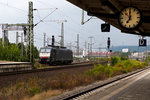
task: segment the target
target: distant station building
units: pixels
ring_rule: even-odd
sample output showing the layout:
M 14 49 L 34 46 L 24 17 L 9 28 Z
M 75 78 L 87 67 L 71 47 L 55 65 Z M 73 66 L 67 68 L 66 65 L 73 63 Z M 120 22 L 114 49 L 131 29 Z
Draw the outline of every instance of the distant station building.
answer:
M 94 58 L 102 58 L 109 57 L 113 56 L 113 52 L 95 52 L 91 53 L 88 54 L 90 55 L 86 55 Z
M 130 50 L 129 48 L 123 48 L 122 51 L 123 53 L 127 53 L 131 51 Z
M 115 52 L 106 52 L 108 51 L 96 52 L 97 51 L 90 53 L 86 52 L 88 51 L 82 50 L 78 53 L 80 54 L 78 54 L 75 52 L 73 53 L 74 57 L 79 58 L 86 58 L 90 57 L 95 58 L 103 58 L 113 56 L 113 53 Z
M 85 54 L 84 50 L 81 50 L 79 53 L 79 55 L 75 50 L 73 53 L 73 57 L 80 58 L 84 58 L 86 54 Z

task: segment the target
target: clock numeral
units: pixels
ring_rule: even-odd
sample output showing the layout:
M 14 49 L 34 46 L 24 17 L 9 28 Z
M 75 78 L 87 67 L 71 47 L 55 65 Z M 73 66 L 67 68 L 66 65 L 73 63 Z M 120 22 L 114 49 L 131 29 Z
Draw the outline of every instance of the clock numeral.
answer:
M 135 21 L 138 23 L 139 23 L 139 21 Z
M 140 19 L 142 17 L 136 17 Z

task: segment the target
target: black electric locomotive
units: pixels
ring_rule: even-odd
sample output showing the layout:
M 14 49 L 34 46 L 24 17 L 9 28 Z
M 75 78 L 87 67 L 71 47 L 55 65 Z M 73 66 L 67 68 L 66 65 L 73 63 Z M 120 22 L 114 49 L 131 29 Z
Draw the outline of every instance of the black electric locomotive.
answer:
M 50 46 L 48 47 L 44 47 L 40 49 L 39 60 L 39 62 L 43 64 L 43 63 L 54 64 L 71 64 L 73 61 L 73 54 L 72 50 L 70 50 L 64 47 L 56 46 Z

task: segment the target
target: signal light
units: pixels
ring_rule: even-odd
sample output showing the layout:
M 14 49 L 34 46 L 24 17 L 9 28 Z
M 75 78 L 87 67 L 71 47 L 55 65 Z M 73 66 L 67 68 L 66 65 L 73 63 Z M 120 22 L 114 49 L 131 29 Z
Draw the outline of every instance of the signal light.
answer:
M 43 59 L 47 59 L 49 57 L 42 57 Z
M 24 35 L 28 34 L 27 33 L 26 30 L 27 32 L 27 28 L 25 27 L 23 27 Z

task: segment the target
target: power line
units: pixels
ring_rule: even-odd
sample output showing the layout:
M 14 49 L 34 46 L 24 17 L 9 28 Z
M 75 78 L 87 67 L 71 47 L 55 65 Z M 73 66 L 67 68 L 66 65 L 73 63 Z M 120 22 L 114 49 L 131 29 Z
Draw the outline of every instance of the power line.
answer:
M 44 3 L 43 1 L 37 0 L 32 0 L 38 2 L 41 4 L 46 5 L 44 6 L 49 6 L 51 4 L 49 3 Z M 51 6 L 55 7 L 52 5 L 51 5 Z
M 0 2 L 0 4 L 8 7 L 13 8 L 17 10 L 18 10 L 22 11 L 26 13 L 28 12 L 24 10 L 10 5 L 6 4 L 7 3 Z
M 33 0 L 39 2 L 45 5 L 46 5 L 48 4 L 41 1 L 37 0 Z M 41 18 L 39 14 L 38 15 L 38 16 L 41 21 Z M 71 17 L 67 16 L 65 17 L 69 17 L 69 18 Z M 5 5 L 7 5 L 6 3 Z M 18 9 L 17 7 L 16 9 Z M 21 8 L 20 10 L 22 10 Z M 26 12 L 26 11 L 25 10 L 25 12 Z M 39 12 L 38 11 L 38 13 L 39 13 Z M 60 13 L 59 12 L 59 14 L 60 14 Z M 82 28 L 82 30 L 83 30 L 83 29 Z M 85 31 L 85 30 L 84 29 L 84 31 Z M 86 33 L 87 33 L 87 32 L 86 31 Z
M 57 10 L 57 8 L 54 10 L 46 16 L 36 24 L 34 25 L 36 26 L 40 23 L 42 22 L 48 17 L 52 14 Z
M 87 33 L 85 34 L 89 33 L 90 35 L 89 30 L 86 29 L 88 28 L 81 28 L 80 26 L 80 29 L 71 28 L 69 28 L 72 33 L 72 31 L 72 29 L 76 32 L 73 32 L 74 33 L 83 33 L 81 34 L 85 33 L 83 34 Z M 72 18 L 65 14 L 64 14 L 64 12 L 60 10 L 58 10 L 60 11 L 55 13 L 57 13 L 62 16 L 62 15 L 70 19 L 73 23 L 71 23 L 77 26 L 78 26 L 80 25 L 75 22 L 77 21 L 72 20 Z M 37 0 L 33 0 L 36 1 L 44 5 L 48 6 L 50 3 L 44 3 L 44 2 Z M 62 12 L 63 14 L 62 14 L 58 12 Z M 67 25 L 66 27 L 68 27 Z M 41 18 L 40 17 L 40 19 L 41 19 Z M 85 27 L 85 26 L 84 25 L 84 27 Z M 81 32 L 79 32 L 79 31 L 80 31 Z M 83 31 L 84 32 L 82 32 L 82 31 Z M 81 37 L 82 37 L 82 36 L 81 35 Z
M 38 10 L 37 9 L 37 13 L 38 15 L 40 21 L 41 19 L 41 17 Z
M 54 9 L 54 8 L 38 8 L 38 10 L 47 10 Z M 56 9 L 57 8 L 55 8 L 55 9 Z
M 58 11 L 62 12 L 64 17 L 65 16 L 66 16 L 68 20 L 69 17 L 70 21 L 72 21 L 72 24 L 79 26 L 80 25 L 75 22 L 77 21 L 75 21 L 66 14 L 61 10 L 59 9 Z M 36 1 L 46 6 L 47 6 L 51 5 L 50 3 L 46 3 L 42 1 L 38 0 L 33 0 Z M 89 34 L 89 30 L 91 34 L 92 32 L 87 28 L 83 30 L 80 26 L 80 30 L 86 31 L 85 33 L 87 34 L 88 32 Z M 57 12 L 55 12 L 59 14 L 61 13 Z M 79 30 L 78 33 L 80 33 Z M 56 6 L 54 6 L 52 5 L 54 7 Z M 62 16 L 62 15 L 61 14 L 61 16 Z M 65 19 L 66 19 L 66 18 L 65 17 Z M 88 31 L 87 31 L 87 30 L 88 30 Z
M 84 33 L 87 33 L 85 34 L 89 33 L 87 30 L 87 29 L 80 28 L 80 31 L 84 31 Z M 70 29 L 72 33 L 72 29 L 76 32 L 73 33 L 82 33 L 76 30 L 78 29 L 71 28 Z M 59 15 L 63 15 L 59 13 L 59 12 L 55 12 L 58 13 Z M 68 15 L 67 17 L 70 19 L 70 17 Z M 79 26 L 79 24 L 77 24 L 75 25 Z M 68 28 L 67 24 L 66 27 Z M 75 24 L 74 22 L 72 23 Z M 60 11 L 60 10 L 59 9 L 59 11 Z M 72 20 L 71 19 L 71 21 L 72 21 Z M 82 36 L 81 35 L 81 37 L 82 37 Z

